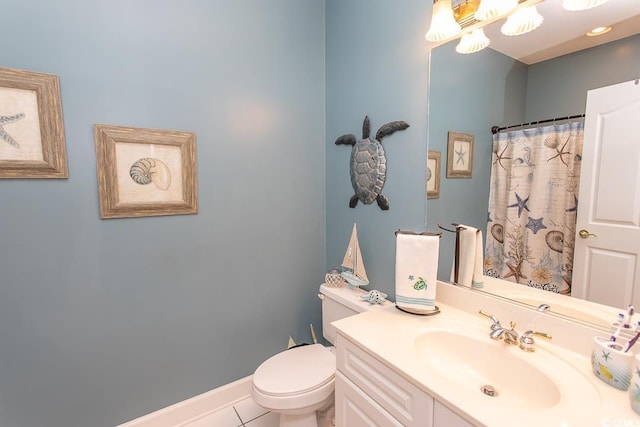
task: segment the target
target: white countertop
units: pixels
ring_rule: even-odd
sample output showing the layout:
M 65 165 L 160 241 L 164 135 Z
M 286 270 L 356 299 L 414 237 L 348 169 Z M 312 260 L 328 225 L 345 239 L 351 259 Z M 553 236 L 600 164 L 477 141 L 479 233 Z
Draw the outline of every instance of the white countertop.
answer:
M 592 373 L 589 354 L 582 354 L 540 339 L 536 340 L 537 352 L 527 353 L 514 346 L 488 339 L 490 321 L 480 316 L 466 312 L 444 303 L 438 302 L 441 313 L 434 316 L 418 316 L 401 312 L 390 302 L 387 309 L 368 312 L 333 322 L 339 333 L 384 363 L 403 377 L 472 423 L 494 427 L 533 426 L 581 426 L 640 426 L 640 417 L 630 408 L 627 392 L 615 389 L 601 381 Z M 449 380 L 430 365 L 416 348 L 416 338 L 427 331 L 440 328 L 450 328 L 458 326 L 455 332 L 482 339 L 487 338 L 492 352 L 495 348 L 495 363 L 499 366 L 502 355 L 512 351 L 511 357 L 518 357 L 533 365 L 550 378 L 560 378 L 557 384 L 562 398 L 555 404 L 532 409 L 516 404 L 505 404 L 506 400 L 483 395 L 478 389 L 461 386 L 458 382 Z M 535 393 L 537 384 L 532 380 L 530 386 Z M 574 324 L 566 327 L 571 328 L 579 327 Z M 504 326 L 508 319 L 501 319 Z M 486 354 L 478 356 L 490 359 Z M 579 390 L 572 382 L 579 384 Z M 503 390 L 509 386 L 502 385 Z

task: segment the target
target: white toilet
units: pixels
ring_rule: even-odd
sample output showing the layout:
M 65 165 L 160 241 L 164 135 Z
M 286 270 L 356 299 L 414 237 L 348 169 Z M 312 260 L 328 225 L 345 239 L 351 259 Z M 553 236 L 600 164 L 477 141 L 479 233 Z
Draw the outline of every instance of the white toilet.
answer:
M 275 413 L 280 413 L 280 427 L 318 427 L 318 419 L 317 412 L 330 410 L 334 402 L 334 388 L 336 364 L 335 354 L 330 349 L 318 344 L 292 348 L 277 354 L 268 359 L 257 368 L 253 376 L 252 397 L 257 404 Z M 323 335 L 331 344 L 335 343 L 336 332 L 331 322 L 369 310 L 386 308 L 392 304 L 388 302 L 382 305 L 372 305 L 359 297 L 366 291 L 344 288 L 329 287 L 323 284 L 320 288 L 319 296 L 322 301 L 322 317 Z

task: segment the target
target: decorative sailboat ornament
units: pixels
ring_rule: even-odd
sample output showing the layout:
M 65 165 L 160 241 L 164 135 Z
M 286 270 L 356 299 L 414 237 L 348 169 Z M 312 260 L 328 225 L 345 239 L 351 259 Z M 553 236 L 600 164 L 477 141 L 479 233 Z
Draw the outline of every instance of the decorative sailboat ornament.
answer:
M 348 247 L 341 265 L 347 270 L 341 272 L 342 277 L 347 281 L 349 285 L 356 287 L 365 286 L 369 284 L 369 280 L 367 276 L 358 242 L 357 231 L 357 227 L 355 223 L 354 224 Z

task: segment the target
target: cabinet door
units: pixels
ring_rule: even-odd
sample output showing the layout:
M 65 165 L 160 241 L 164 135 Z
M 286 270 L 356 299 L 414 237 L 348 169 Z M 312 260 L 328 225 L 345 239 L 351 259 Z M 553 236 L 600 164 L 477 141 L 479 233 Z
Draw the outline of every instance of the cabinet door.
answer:
M 339 333 L 337 339 L 337 369 L 357 387 L 370 397 L 396 420 L 406 427 L 432 427 L 433 413 L 433 398 L 401 376 L 379 360 L 375 358 Z
M 335 381 L 336 421 L 336 427 L 402 427 L 402 425 L 387 412 L 339 372 L 337 372 Z
M 460 416 L 452 411 L 441 403 L 436 400 L 434 403 L 434 412 L 433 427 L 473 427 L 473 425 L 468 422 Z

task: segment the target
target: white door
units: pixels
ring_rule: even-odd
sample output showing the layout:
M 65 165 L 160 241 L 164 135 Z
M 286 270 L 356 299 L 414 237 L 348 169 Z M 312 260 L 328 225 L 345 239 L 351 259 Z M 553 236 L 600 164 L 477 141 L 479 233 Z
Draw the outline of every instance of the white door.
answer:
M 629 303 L 640 309 L 640 82 L 636 80 L 588 91 L 587 98 L 580 190 L 577 220 L 572 291 L 573 296 L 624 309 Z

